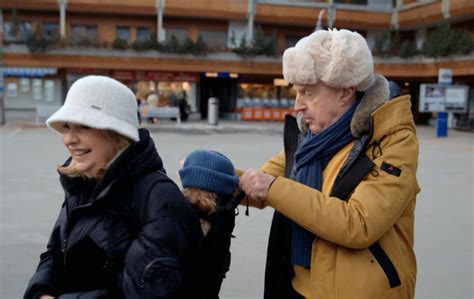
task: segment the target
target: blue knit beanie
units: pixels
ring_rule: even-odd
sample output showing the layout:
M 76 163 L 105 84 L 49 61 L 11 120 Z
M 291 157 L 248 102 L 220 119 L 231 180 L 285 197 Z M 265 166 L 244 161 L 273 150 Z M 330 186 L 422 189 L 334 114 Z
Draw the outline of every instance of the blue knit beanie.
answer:
M 235 172 L 233 164 L 227 157 L 220 153 L 208 150 L 197 150 L 188 155 L 181 170 L 178 171 L 184 188 L 190 187 L 205 190 L 210 192 L 228 195 L 233 194 L 236 190 L 239 179 Z

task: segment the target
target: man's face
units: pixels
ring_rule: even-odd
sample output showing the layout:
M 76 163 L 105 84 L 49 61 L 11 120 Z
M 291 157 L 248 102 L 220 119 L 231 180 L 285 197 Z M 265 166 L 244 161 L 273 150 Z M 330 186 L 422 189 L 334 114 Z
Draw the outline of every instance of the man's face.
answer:
M 327 128 L 338 120 L 347 110 L 347 102 L 342 100 L 346 96 L 343 89 L 338 89 L 330 87 L 319 81 L 316 85 L 302 85 L 294 84 L 292 88 L 296 91 L 295 110 L 303 113 L 305 122 L 309 127 L 312 133 L 317 133 Z

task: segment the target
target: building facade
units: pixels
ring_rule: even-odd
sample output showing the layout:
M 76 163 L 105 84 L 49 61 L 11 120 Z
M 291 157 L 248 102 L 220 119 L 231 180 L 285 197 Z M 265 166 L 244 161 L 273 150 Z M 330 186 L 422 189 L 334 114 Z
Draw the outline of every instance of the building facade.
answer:
M 88 74 L 108 75 L 128 85 L 136 94 L 141 103 L 159 106 L 177 106 L 184 98 L 192 111 L 204 118 L 207 114 L 207 102 L 210 97 L 218 97 L 220 117 L 239 119 L 280 119 L 266 116 L 242 116 L 243 108 L 290 108 L 295 94 L 282 78 L 281 55 L 286 48 L 292 46 L 302 37 L 312 32 L 317 27 L 355 30 L 365 36 L 375 55 L 376 71 L 399 84 L 405 92 L 413 95 L 413 109 L 416 121 L 422 123 L 430 118 L 431 114 L 418 112 L 420 83 L 437 83 L 439 68 L 451 69 L 454 83 L 469 85 L 472 100 L 474 85 L 474 60 L 472 38 L 474 31 L 474 1 L 466 0 L 419 1 L 413 0 L 202 0 L 137 0 L 133 1 L 113 0 L 94 1 L 80 0 L 40 0 L 36 1 L 0 0 L 1 14 L 3 96 L 2 109 L 6 120 L 23 115 L 37 115 L 39 111 L 51 111 L 61 105 L 68 87 L 77 79 Z

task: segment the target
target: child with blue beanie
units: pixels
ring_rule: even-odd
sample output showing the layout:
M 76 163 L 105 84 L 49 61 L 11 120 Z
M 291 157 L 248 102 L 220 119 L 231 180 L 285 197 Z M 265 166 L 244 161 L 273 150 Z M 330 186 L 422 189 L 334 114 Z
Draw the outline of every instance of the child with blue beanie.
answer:
M 185 160 L 183 167 L 179 172 L 185 197 L 190 201 L 201 220 L 202 231 L 205 237 L 201 261 L 202 266 L 200 270 L 202 275 L 200 283 L 206 299 L 217 299 L 223 279 L 230 266 L 230 250 L 231 238 L 235 223 L 235 209 L 238 202 L 234 199 L 239 179 L 235 172 L 232 162 L 224 155 L 215 151 L 205 150 L 197 150 L 188 155 Z

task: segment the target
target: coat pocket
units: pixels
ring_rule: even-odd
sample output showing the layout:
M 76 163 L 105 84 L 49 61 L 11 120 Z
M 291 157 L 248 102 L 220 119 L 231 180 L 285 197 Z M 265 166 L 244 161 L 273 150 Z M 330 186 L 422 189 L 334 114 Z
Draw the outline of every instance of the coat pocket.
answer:
M 379 243 L 377 242 L 368 248 L 381 267 L 387 277 L 389 283 L 391 288 L 397 287 L 401 285 L 401 282 L 397 271 L 394 265 Z

